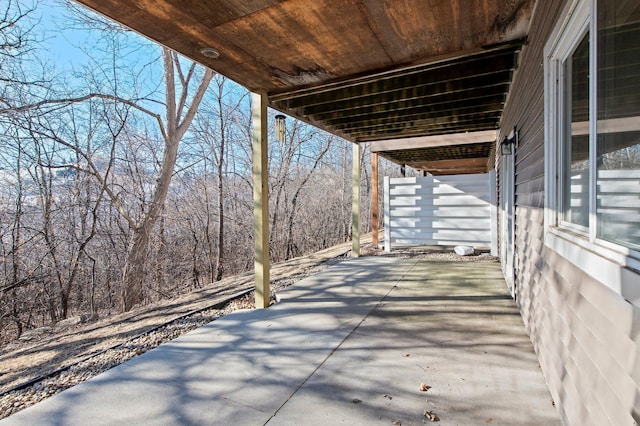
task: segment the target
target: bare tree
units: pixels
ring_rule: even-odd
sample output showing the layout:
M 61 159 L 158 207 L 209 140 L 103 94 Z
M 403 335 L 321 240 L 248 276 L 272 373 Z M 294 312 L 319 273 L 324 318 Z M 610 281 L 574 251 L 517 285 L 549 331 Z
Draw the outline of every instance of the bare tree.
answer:
M 102 99 L 116 114 L 116 120 L 106 124 L 112 130 L 114 147 L 117 141 L 117 137 L 126 122 L 129 110 L 133 109 L 150 117 L 156 122 L 163 142 L 162 158 L 158 159 L 159 169 L 149 198 L 142 197 L 142 213 L 136 215 L 123 203 L 117 189 L 109 184 L 108 175 L 103 172 L 91 154 L 79 145 L 60 137 L 57 131 L 39 131 L 41 137 L 46 137 L 80 155 L 86 163 L 86 167 L 80 170 L 93 176 L 118 212 L 128 224 L 131 233 L 122 275 L 121 300 L 121 310 L 126 311 L 143 300 L 143 284 L 149 244 L 153 229 L 163 208 L 177 159 L 180 142 L 189 128 L 201 101 L 214 74 L 209 68 L 199 73 L 197 65 L 193 62 L 185 69 L 178 55 L 164 47 L 163 52 L 164 86 L 166 115 L 164 119 L 159 115 L 141 103 L 114 94 L 104 93 L 92 93 L 85 95 L 43 100 L 32 104 L 11 108 L 11 113 L 38 112 L 38 116 L 45 115 L 62 107 L 90 101 L 94 99 Z M 137 172 L 132 175 L 138 178 L 141 173 Z M 198 86 L 192 90 L 194 80 Z M 111 155 L 113 160 L 114 151 L 113 147 Z M 114 122 L 118 130 L 113 129 Z M 118 105 L 125 107 L 119 109 Z
M 252 201 L 250 116 L 247 91 L 218 75 L 212 84 L 213 72 L 198 67 L 167 50 L 145 44 L 130 33 L 87 13 L 72 25 L 87 25 L 102 31 L 87 51 L 88 65 L 54 78 L 23 78 L 19 57 L 6 57 L 8 69 L 16 70 L 14 82 L 0 80 L 1 174 L 9 178 L 0 181 L 0 334 L 9 329 L 7 340 L 26 330 L 76 313 L 95 312 L 105 315 L 160 298 L 168 298 L 252 267 Z M 348 144 L 298 121 L 289 120 L 286 142 L 270 144 L 271 234 L 274 261 L 288 259 L 343 241 L 349 237 L 351 165 Z M 55 69 L 41 70 L 38 75 L 55 75 Z M 12 12 L 20 4 L 11 0 Z M 16 15 L 28 17 L 26 8 Z
M 18 70 L 20 69 L 19 64 L 17 60 L 23 60 L 27 52 L 31 49 L 34 42 L 33 33 L 33 23 L 29 21 L 30 17 L 33 13 L 36 7 L 37 3 L 28 4 L 25 2 L 10 0 L 3 2 L 4 6 L 0 6 L 0 82 L 12 84 L 16 83 L 23 84 L 27 82 L 19 78 Z M 7 99 L 3 96 L 0 100 L 5 103 Z
M 305 171 L 303 175 L 298 178 L 291 200 L 291 204 L 287 220 L 287 237 L 285 246 L 286 250 L 285 259 L 289 259 L 301 254 L 300 250 L 296 249 L 295 242 L 297 238 L 294 234 L 294 226 L 299 208 L 298 204 L 301 192 L 305 187 L 316 171 L 324 157 L 331 147 L 333 140 L 333 136 L 327 136 L 324 144 L 314 156 L 315 158 L 312 165 Z
M 126 312 L 143 300 L 143 283 L 145 275 L 145 267 L 152 230 L 164 205 L 176 163 L 180 142 L 191 124 L 201 101 L 214 74 L 209 68 L 205 70 L 190 104 L 187 103 L 189 96 L 189 87 L 196 75 L 196 64 L 193 62 L 185 74 L 178 55 L 167 48 L 163 48 L 163 60 L 165 76 L 165 91 L 166 123 L 158 122 L 164 141 L 164 151 L 160 169 L 152 195 L 146 211 L 139 223 L 129 221 L 132 231 L 131 239 L 124 268 L 121 297 L 122 301 L 121 309 Z M 176 93 L 176 83 L 180 85 L 181 93 Z

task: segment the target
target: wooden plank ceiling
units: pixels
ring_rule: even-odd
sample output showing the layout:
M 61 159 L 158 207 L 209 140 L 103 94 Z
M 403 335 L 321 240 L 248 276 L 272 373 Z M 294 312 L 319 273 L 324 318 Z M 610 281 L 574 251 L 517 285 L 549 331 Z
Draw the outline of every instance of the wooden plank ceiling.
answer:
M 427 171 L 434 175 L 465 174 L 482 173 L 487 171 L 487 160 L 491 155 L 496 139 L 496 130 L 491 130 L 480 131 L 452 134 L 428 136 L 409 138 L 374 141 L 370 143 L 371 151 L 383 155 L 395 163 L 407 165 L 415 169 Z
M 253 91 L 266 90 L 272 107 L 356 143 L 497 129 L 519 51 L 526 37 L 535 0 L 78 0 L 83 4 L 184 55 L 210 67 Z M 468 158 L 470 147 L 465 145 L 424 152 L 423 164 L 436 155 L 452 160 Z M 220 54 L 215 59 L 202 54 L 208 47 Z M 397 151 L 392 156 L 381 150 L 382 155 L 395 161 L 403 161 Z M 478 146 L 475 155 L 489 155 Z M 420 156 L 420 152 L 412 152 L 411 159 Z

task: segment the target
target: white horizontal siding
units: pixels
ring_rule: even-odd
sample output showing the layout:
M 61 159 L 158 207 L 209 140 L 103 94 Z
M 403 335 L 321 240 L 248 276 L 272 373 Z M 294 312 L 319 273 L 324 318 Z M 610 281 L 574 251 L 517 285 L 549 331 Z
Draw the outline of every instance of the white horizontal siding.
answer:
M 492 220 L 491 197 L 492 174 L 478 174 L 474 175 L 464 175 L 410 178 L 385 178 L 385 237 L 388 250 L 394 245 L 468 245 L 476 247 L 490 247 L 492 242 Z
M 392 207 L 397 206 L 422 206 L 426 207 L 433 206 L 456 206 L 462 208 L 476 206 L 485 206 L 488 202 L 488 196 L 482 197 L 471 195 L 457 195 L 445 195 L 431 196 L 427 195 L 419 196 L 401 196 L 395 197 L 390 200 L 390 204 Z
M 477 219 L 471 218 L 446 218 L 442 219 L 431 217 L 425 218 L 400 218 L 391 220 L 391 224 L 392 228 L 401 228 L 405 227 L 422 228 L 430 227 L 433 229 L 453 229 L 455 230 L 466 229 L 470 230 L 479 229 L 483 230 L 483 223 L 479 224 Z
M 490 210 L 489 206 L 478 206 L 473 209 L 461 209 L 455 206 L 452 207 L 442 206 L 435 208 L 428 209 L 417 206 L 412 207 L 397 207 L 391 210 L 391 214 L 393 218 L 404 217 L 433 217 L 464 218 L 483 218 L 490 214 Z
M 482 182 L 474 182 L 464 186 L 464 189 L 450 184 L 433 185 L 431 194 L 435 195 L 446 194 L 478 195 L 486 195 L 486 185 Z M 391 189 L 391 195 L 417 195 L 421 190 L 421 186 L 416 184 L 417 185 L 410 185 L 396 186 Z

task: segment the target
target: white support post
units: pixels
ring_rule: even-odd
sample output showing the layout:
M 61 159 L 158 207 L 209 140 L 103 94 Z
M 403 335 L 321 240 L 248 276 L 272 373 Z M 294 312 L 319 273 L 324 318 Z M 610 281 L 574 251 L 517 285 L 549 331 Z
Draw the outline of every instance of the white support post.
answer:
M 352 248 L 351 257 L 360 257 L 360 167 L 360 145 L 354 142 L 352 152 Z
M 268 99 L 265 91 L 258 93 L 252 93 L 252 158 L 253 164 L 252 168 L 253 186 L 254 216 L 254 257 L 255 279 L 255 298 L 256 308 L 267 308 L 270 303 L 270 273 L 268 207 L 268 160 L 267 105 Z
M 372 191 L 371 206 L 372 240 L 372 248 L 377 249 L 379 245 L 379 231 L 378 227 L 379 219 L 379 211 L 378 206 L 379 202 L 378 187 L 378 153 L 371 153 L 372 175 L 371 185 Z
M 492 169 L 488 174 L 488 181 L 490 197 L 490 214 L 491 254 L 493 256 L 498 256 L 498 217 L 497 194 L 497 190 L 496 171 Z
M 390 209 L 390 177 L 385 175 L 384 180 L 384 243 L 384 247 L 386 252 L 391 252 L 391 232 Z

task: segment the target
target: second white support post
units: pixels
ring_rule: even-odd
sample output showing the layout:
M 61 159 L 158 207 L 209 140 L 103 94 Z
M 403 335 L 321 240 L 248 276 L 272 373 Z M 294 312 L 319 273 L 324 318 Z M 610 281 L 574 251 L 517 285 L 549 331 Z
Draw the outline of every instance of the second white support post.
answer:
M 255 279 L 255 300 L 256 308 L 267 308 L 270 304 L 270 265 L 269 246 L 268 175 L 268 164 L 267 99 L 266 91 L 258 93 L 252 93 L 252 158 L 253 164 L 252 169 L 253 187 L 254 221 L 254 257 Z
M 360 146 L 358 143 L 354 143 L 352 153 L 352 248 L 351 257 L 359 257 L 360 253 L 360 167 L 361 169 L 360 160 Z
M 497 194 L 497 188 L 496 171 L 492 169 L 488 174 L 488 178 L 490 201 L 490 217 L 491 253 L 489 253 L 493 256 L 498 256 L 498 217 Z
M 379 219 L 378 180 L 378 153 L 371 153 L 372 175 L 372 181 L 371 185 L 372 191 L 371 205 L 372 243 L 372 248 L 377 249 L 379 245 L 379 231 L 378 227 Z
M 390 203 L 390 177 L 385 175 L 384 180 L 384 239 L 384 247 L 386 252 L 391 252 L 391 236 Z

